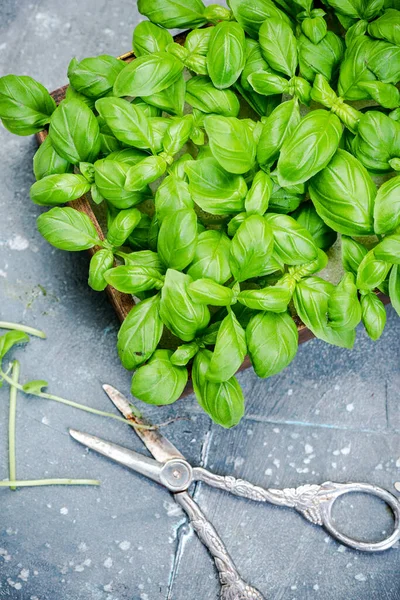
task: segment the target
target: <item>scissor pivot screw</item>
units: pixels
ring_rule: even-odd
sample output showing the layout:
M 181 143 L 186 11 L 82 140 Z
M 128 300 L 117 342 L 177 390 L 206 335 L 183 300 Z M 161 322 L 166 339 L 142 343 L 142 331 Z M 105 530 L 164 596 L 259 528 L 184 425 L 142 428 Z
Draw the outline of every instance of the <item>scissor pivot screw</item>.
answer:
M 164 464 L 160 477 L 161 481 L 171 492 L 177 492 L 186 490 L 192 482 L 192 469 L 188 462 L 181 459 L 173 459 Z

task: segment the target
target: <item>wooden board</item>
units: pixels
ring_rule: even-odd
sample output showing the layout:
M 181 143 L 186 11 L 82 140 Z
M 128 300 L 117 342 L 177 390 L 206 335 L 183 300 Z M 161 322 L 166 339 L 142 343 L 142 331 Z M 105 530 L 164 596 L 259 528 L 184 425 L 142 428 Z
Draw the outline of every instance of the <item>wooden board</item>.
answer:
M 106 292 L 111 303 L 120 321 L 124 320 L 134 305 L 132 296 L 118 291 L 109 285 L 106 288 Z M 94 224 L 101 239 L 105 239 L 105 235 L 93 210 L 89 199 L 86 194 L 80 198 L 67 204 L 75 209 L 88 215 Z M 299 338 L 299 343 L 304 343 L 315 336 L 295 315 L 294 319 L 298 328 Z M 51 94 L 57 104 L 62 101 L 65 97 L 67 86 L 64 86 L 53 91 Z M 48 134 L 47 130 L 44 130 L 35 135 L 39 144 L 43 143 Z M 130 62 L 136 57 L 132 51 L 118 57 L 126 62 Z M 252 365 L 247 355 L 239 370 L 243 370 L 248 368 Z M 177 43 L 183 44 L 185 39 L 185 34 L 179 34 L 174 38 Z M 193 391 L 190 379 L 184 391 L 184 396 Z M 386 296 L 380 293 L 378 294 L 384 304 L 388 304 L 391 300 Z M 88 250 L 91 257 L 98 249 L 97 247 Z

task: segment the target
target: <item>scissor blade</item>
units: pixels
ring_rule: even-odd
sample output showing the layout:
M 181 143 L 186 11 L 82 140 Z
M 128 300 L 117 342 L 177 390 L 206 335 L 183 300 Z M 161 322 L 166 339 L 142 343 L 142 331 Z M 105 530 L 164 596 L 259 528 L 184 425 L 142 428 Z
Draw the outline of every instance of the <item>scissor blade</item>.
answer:
M 110 442 L 108 442 L 90 434 L 84 433 L 73 429 L 69 429 L 70 435 L 80 443 L 113 460 L 161 484 L 160 475 L 162 469 L 164 465 L 156 460 L 136 452 Z
M 137 425 L 151 426 L 151 423 L 146 419 L 142 417 L 137 417 L 132 411 L 131 406 L 127 398 L 115 388 L 107 383 L 102 387 L 113 403 L 123 415 L 125 418 L 133 423 L 135 431 L 144 443 L 155 459 L 161 462 L 165 462 L 172 458 L 184 458 L 181 452 L 163 435 L 157 429 L 150 430 L 134 426 Z

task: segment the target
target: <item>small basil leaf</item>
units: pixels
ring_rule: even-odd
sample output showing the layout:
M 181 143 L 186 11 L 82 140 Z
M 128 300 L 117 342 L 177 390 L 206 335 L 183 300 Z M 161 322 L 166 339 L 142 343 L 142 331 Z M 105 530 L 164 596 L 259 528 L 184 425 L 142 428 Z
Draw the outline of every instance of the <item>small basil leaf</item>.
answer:
M 150 250 L 144 250 L 128 253 L 119 252 L 118 256 L 124 259 L 125 265 L 136 266 L 140 266 L 149 267 L 157 270 L 161 273 L 165 273 L 165 268 L 159 257 L 157 253 Z
M 0 337 L 0 360 L 4 358 L 4 357 L 10 350 L 14 345 L 22 343 L 27 343 L 29 340 L 29 336 L 25 333 L 20 331 L 12 330 L 1 336 Z
M 108 286 L 104 276 L 106 272 L 113 267 L 114 261 L 114 257 L 111 250 L 101 249 L 92 256 L 89 267 L 89 276 L 88 283 L 91 288 L 96 291 L 102 291 Z
M 218 383 L 229 380 L 234 375 L 241 365 L 247 352 L 245 332 L 239 323 L 234 313 L 231 310 L 223 320 L 218 331 L 215 347 L 210 362 L 206 377 L 210 381 Z
M 149 124 L 152 132 L 153 142 L 153 153 L 157 154 L 163 152 L 163 140 L 169 126 L 169 123 L 167 119 L 160 117 L 157 117 L 149 119 Z M 162 161 L 162 157 L 155 157 Z
M 124 148 L 113 152 L 106 156 L 104 159 L 114 161 L 121 163 L 125 163 L 131 166 L 138 163 L 148 155 L 144 152 L 135 148 Z
M 292 318 L 286 311 L 278 314 L 271 312 L 263 312 L 252 317 L 249 322 L 246 328 L 246 339 L 250 358 L 254 369 L 257 375 L 263 378 L 275 375 L 288 366 L 295 356 L 297 352 L 298 344 L 298 332 L 297 327 Z
M 136 58 L 143 55 L 156 53 L 164 50 L 168 44 L 173 42 L 173 39 L 170 33 L 165 29 L 147 21 L 143 21 L 136 26 L 133 33 L 133 48 Z
M 285 74 L 292 78 L 295 74 L 297 63 L 297 48 L 296 39 L 293 33 L 291 26 L 280 18 L 267 18 L 261 26 L 259 32 L 259 40 L 264 57 L 270 66 L 277 71 Z
M 109 201 L 112 206 L 121 209 L 129 208 L 143 201 L 146 195 L 146 188 L 138 192 L 130 192 L 125 189 L 126 177 L 131 165 L 126 162 L 121 162 L 114 160 L 102 159 L 95 162 L 94 166 L 95 170 L 95 183 L 100 194 Z
M 127 240 L 127 244 L 131 247 L 135 249 L 139 248 L 140 249 L 147 250 L 149 247 L 149 234 L 151 223 L 150 217 L 146 214 L 142 212 L 140 222 L 135 228 L 132 233 Z
M 293 276 L 297 280 L 310 275 L 317 273 L 326 268 L 328 261 L 328 257 L 326 253 L 319 249 L 318 250 L 317 258 L 312 261 L 300 265 L 289 267 L 289 274 Z
M 119 291 L 128 294 L 136 294 L 143 291 L 154 289 L 161 289 L 163 284 L 164 278 L 159 271 L 150 267 L 125 265 L 109 269 L 105 274 L 104 277 L 107 283 Z
M 80 173 L 87 181 L 90 184 L 94 183 L 94 168 L 93 164 L 86 162 L 83 162 L 79 163 L 79 169 Z
M 160 223 L 161 223 L 166 216 L 182 209 L 193 209 L 194 205 L 187 182 L 177 178 L 173 175 L 168 175 L 162 182 L 157 189 L 154 200 L 157 217 Z
M 257 38 L 261 26 L 266 19 L 275 18 L 290 24 L 290 18 L 282 11 L 270 0 L 229 0 L 229 5 L 233 13 L 235 18 L 252 38 Z
M 56 152 L 49 136 L 47 136 L 45 140 L 36 152 L 33 159 L 33 169 L 36 180 L 39 180 L 49 175 L 66 173 L 72 171 L 72 165 Z
M 182 72 L 183 68 L 182 62 L 172 55 L 165 52 L 158 52 L 153 54 L 140 56 L 127 65 L 120 73 L 117 78 L 114 85 L 114 93 L 117 97 L 126 96 L 137 96 L 144 97 L 161 92 L 170 86 L 178 79 Z
M 83 175 L 68 173 L 62 174 L 53 174 L 43 178 L 33 184 L 30 190 L 30 197 L 35 204 L 52 206 L 72 201 L 78 199 L 90 190 L 91 185 Z
M 194 281 L 188 285 L 188 292 L 193 301 L 203 304 L 214 306 L 229 306 L 233 301 L 234 295 L 232 289 L 223 286 L 211 279 L 205 278 L 201 278 Z
M 187 344 L 183 344 L 177 348 L 170 358 L 171 363 L 178 366 L 184 366 L 196 355 L 199 350 L 199 346 L 196 341 L 194 341 Z
M 128 192 L 139 192 L 146 188 L 147 185 L 155 181 L 165 173 L 167 166 L 165 159 L 160 156 L 150 156 L 145 158 L 139 163 L 130 167 L 126 173 L 125 188 Z
M 400 156 L 400 124 L 383 113 L 378 111 L 370 110 L 360 120 L 356 136 L 352 144 L 352 151 L 367 169 L 378 172 L 392 171 L 392 167 L 390 163 L 391 159 Z
M 400 104 L 400 93 L 396 86 L 392 84 L 379 81 L 369 81 L 367 82 L 361 82 L 357 85 L 368 93 L 372 99 L 385 108 L 393 109 L 398 107 Z
M 329 81 L 334 77 L 343 57 L 344 49 L 344 43 L 342 39 L 332 31 L 328 31 L 323 39 L 317 44 L 313 43 L 306 35 L 300 35 L 297 41 L 300 72 L 302 76 L 309 81 L 313 82 L 316 75 L 321 74 Z
M 149 120 L 146 115 L 140 107 L 130 103 L 123 99 L 110 97 L 100 99 L 96 101 L 96 109 L 106 122 L 115 137 L 122 142 L 128 145 L 143 149 L 151 149 L 154 143 Z
M 117 247 L 122 246 L 135 228 L 139 223 L 141 219 L 141 214 L 138 209 L 132 208 L 134 209 L 121 210 L 112 221 L 107 233 L 107 240 L 112 246 Z
M 274 250 L 282 261 L 286 264 L 291 265 L 302 264 L 317 258 L 318 249 L 313 238 L 308 230 L 304 228 L 292 217 L 285 215 L 267 213 L 264 218 L 272 229 L 274 244 Z
M 119 73 L 125 68 L 126 64 L 121 60 L 109 55 L 100 55 L 96 57 L 86 58 L 79 62 L 74 58 L 70 63 L 68 69 L 68 77 L 71 84 L 78 92 L 92 98 L 98 98 L 106 94 L 112 90 L 115 81 Z
M 193 129 L 194 123 L 193 115 L 188 114 L 183 117 L 173 119 L 165 133 L 163 140 L 163 146 L 164 150 L 168 155 L 173 156 L 178 153 L 184 145 L 188 141 Z
M 366 90 L 359 87 L 357 83 L 367 81 L 373 81 L 377 78 L 368 67 L 368 60 L 370 55 L 374 49 L 374 43 L 368 36 L 362 35 L 357 37 L 347 50 L 344 59 L 341 64 L 338 85 L 338 95 L 347 100 L 363 100 L 369 98 L 369 94 Z
M 323 17 L 315 17 L 311 18 L 307 16 L 301 23 L 301 28 L 306 37 L 313 43 L 317 44 L 322 41 L 325 36 L 327 32 L 327 23 Z
M 189 267 L 188 274 L 192 279 L 209 278 L 221 284 L 225 283 L 231 276 L 229 260 L 231 243 L 229 239 L 222 231 L 210 230 L 199 234 L 197 244 L 192 262 Z
M 276 107 L 268 118 L 264 120 L 262 132 L 257 147 L 257 160 L 264 170 L 269 167 L 275 162 L 279 155 L 280 150 L 285 140 L 293 131 L 300 121 L 300 114 L 298 100 L 294 99 L 282 103 Z
M 41 234 L 49 243 L 57 248 L 64 250 L 75 251 L 85 250 L 93 247 L 100 242 L 95 226 L 87 215 L 72 208 L 64 208 L 56 207 L 40 215 L 37 220 L 38 229 Z
M 48 388 L 48 382 L 44 380 L 33 380 L 31 381 L 26 383 L 22 386 L 25 393 L 30 394 L 37 394 L 43 392 L 43 391 L 47 386 Z
M 117 348 L 123 366 L 128 369 L 133 369 L 147 361 L 156 349 L 161 337 L 163 329 L 163 325 L 159 313 L 160 298 L 158 293 L 157 295 L 140 302 L 133 307 L 122 324 L 118 334 L 118 339 Z
M 392 268 L 390 272 L 389 283 L 389 294 L 392 305 L 396 312 L 400 317 L 400 268 L 396 263 Z
M 151 21 L 168 29 L 178 28 L 181 29 L 204 25 L 206 21 L 204 14 L 205 7 L 201 0 L 138 0 L 138 9 L 141 14 L 145 16 Z
M 58 154 L 73 164 L 78 164 L 81 162 L 94 162 L 100 150 L 99 126 L 96 118 L 93 113 L 87 105 L 79 100 L 75 99 L 62 101 L 52 115 L 49 130 L 49 135 L 53 145 Z
M 220 21 L 213 29 L 210 37 L 207 55 L 207 67 L 209 75 L 214 85 L 218 89 L 223 89 L 228 88 L 234 84 L 239 77 L 245 65 L 245 36 L 244 31 L 240 24 L 232 21 Z
M 334 289 L 331 294 L 328 301 L 328 320 L 330 327 L 335 328 L 353 329 L 358 325 L 361 320 L 361 307 L 357 293 L 357 287 L 354 282 L 354 275 L 351 273 L 346 273 L 338 284 Z
M 181 395 L 187 382 L 188 376 L 188 370 L 184 367 L 174 365 L 171 361 L 172 351 L 168 350 L 156 350 L 147 364 L 140 367 L 135 373 L 132 379 L 131 391 L 134 396 L 149 404 L 162 405 L 167 405 L 176 401 Z
M 195 29 L 189 32 L 185 39 L 184 46 L 191 54 L 198 54 L 206 56 L 208 50 L 210 37 L 213 29 L 209 27 L 204 29 L 200 28 Z
M 219 114 L 226 117 L 237 117 L 240 107 L 239 101 L 236 95 L 230 90 L 226 89 L 222 90 L 216 89 L 211 81 L 208 77 L 200 76 L 195 76 L 188 81 L 186 87 L 186 102 L 195 108 L 205 113 Z
M 396 45 L 388 43 L 389 42 L 379 40 L 373 42 L 373 46 L 369 54 L 366 59 L 367 66 L 379 80 L 385 83 L 389 83 L 396 84 L 400 79 L 400 47 Z
M 228 172 L 238 174 L 243 174 L 252 169 L 255 163 L 256 151 L 256 146 L 254 138 L 251 132 L 244 121 L 234 117 L 212 116 L 207 116 L 204 120 L 205 129 L 209 139 L 210 148 L 214 156 L 222 167 Z
M 50 118 L 56 107 L 55 101 L 41 84 L 28 76 L 7 75 L 0 78 L 0 118 L 3 122 L 4 127 L 14 134 L 25 136 L 33 134 L 42 130 L 46 124 L 50 122 Z
M 329 227 L 317 213 L 315 208 L 311 202 L 303 203 L 293 216 L 301 227 L 309 231 L 312 236 L 317 247 L 326 251 L 333 245 L 337 238 L 337 234 Z
M 164 323 L 172 333 L 184 341 L 192 341 L 196 336 L 197 332 L 205 328 L 208 324 L 210 317 L 209 309 L 204 305 L 199 304 L 192 301 L 188 293 L 187 286 L 193 281 L 190 276 L 172 269 L 168 269 L 166 273 L 164 285 L 161 292 L 160 314 Z
M 142 99 L 152 106 L 171 114 L 182 116 L 184 111 L 186 84 L 183 74 L 181 74 L 171 85 L 160 92 L 145 96 Z
M 245 209 L 248 214 L 258 214 L 263 215 L 267 210 L 273 187 L 273 183 L 271 177 L 265 172 L 260 170 L 256 174 L 253 180 L 251 187 L 246 196 L 245 203 Z
M 250 215 L 240 226 L 232 239 L 230 253 L 230 263 L 232 274 L 237 281 L 243 281 L 260 275 L 272 254 L 274 240 L 272 230 L 266 219 L 258 215 Z
M 400 234 L 394 234 L 392 235 L 387 235 L 373 250 L 375 257 L 381 261 L 385 261 L 396 264 L 400 264 Z
M 379 339 L 383 332 L 386 322 L 386 313 L 385 308 L 382 302 L 373 292 L 361 296 L 362 321 L 367 332 L 370 338 L 375 341 Z
M 238 297 L 238 301 L 248 307 L 255 310 L 270 311 L 276 313 L 285 312 L 294 292 L 295 286 L 295 280 L 289 276 L 285 276 L 273 286 L 269 286 L 261 289 L 252 289 L 241 291 Z
M 197 240 L 197 215 L 193 209 L 183 209 L 167 215 L 163 220 L 160 229 L 158 238 L 157 251 L 161 259 L 169 268 L 173 269 L 182 270 L 188 266 L 194 258 Z
M 358 269 L 360 264 L 368 252 L 367 248 L 360 243 L 356 241 L 349 237 L 343 235 L 341 236 L 342 254 L 342 263 L 345 270 L 352 273 L 353 275 L 357 275 Z

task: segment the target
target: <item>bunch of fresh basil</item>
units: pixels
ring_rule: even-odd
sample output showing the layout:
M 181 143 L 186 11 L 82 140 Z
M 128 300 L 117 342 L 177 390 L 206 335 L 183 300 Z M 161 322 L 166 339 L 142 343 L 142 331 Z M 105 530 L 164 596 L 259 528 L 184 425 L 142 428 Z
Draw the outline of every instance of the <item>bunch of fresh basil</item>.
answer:
M 33 158 L 36 181 L 30 190 L 33 203 L 54 207 L 38 217 L 38 230 L 54 247 L 74 251 L 96 248 L 89 270 L 89 286 L 99 291 L 110 285 L 138 300 L 123 324 L 118 335 L 118 350 L 124 367 L 134 370 L 131 393 L 152 404 L 169 404 L 177 400 L 187 384 L 189 367 L 199 405 L 219 424 L 228 428 L 238 423 L 244 412 L 244 399 L 235 375 L 247 354 L 260 378 L 276 374 L 292 361 L 299 345 L 295 314 L 319 339 L 351 349 L 360 320 L 373 340 L 379 338 L 385 325 L 385 309 L 375 290 L 389 294 L 395 310 L 400 313 L 400 176 L 395 176 L 400 169 L 400 12 L 392 0 L 325 0 L 323 9 L 309 0 L 228 0 L 229 9 L 216 5 L 205 7 L 201 0 L 138 0 L 139 11 L 149 19 L 139 24 L 132 35 L 135 60 L 127 63 L 107 55 L 71 61 L 68 70 L 69 85 L 65 98 L 58 106 L 43 86 L 28 76 L 7 75 L 0 79 L 0 117 L 9 131 L 25 136 L 48 128 L 48 136 Z M 65 205 L 86 194 L 108 214 L 105 241 L 87 216 Z M 317 275 L 328 263 L 327 251 L 340 237 L 345 275 L 336 286 Z M 168 29 L 190 29 L 182 46 L 175 42 Z M 376 176 L 386 175 L 384 183 L 377 187 Z

